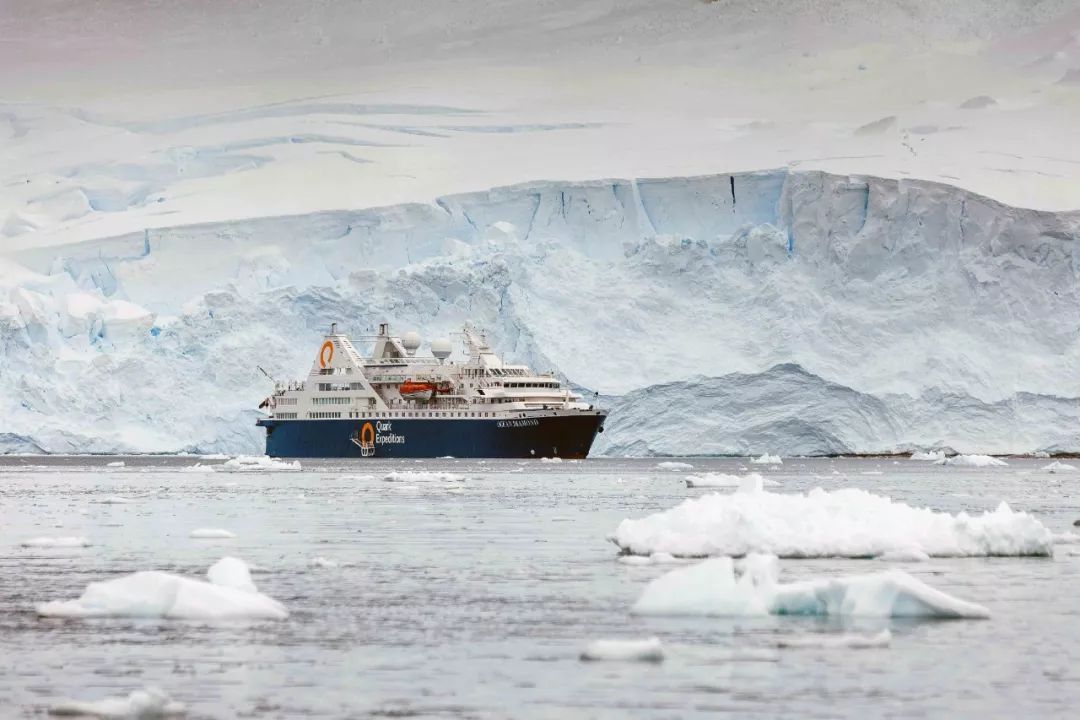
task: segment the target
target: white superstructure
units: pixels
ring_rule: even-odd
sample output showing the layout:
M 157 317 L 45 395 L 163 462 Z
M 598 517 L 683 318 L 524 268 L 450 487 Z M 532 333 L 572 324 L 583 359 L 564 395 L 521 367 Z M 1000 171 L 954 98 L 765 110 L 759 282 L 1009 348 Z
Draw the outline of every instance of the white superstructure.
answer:
M 507 365 L 493 352 L 482 333 L 467 325 L 462 332 L 464 360 L 452 360 L 452 345 L 444 338 L 430 342 L 431 356 L 417 357 L 422 338 L 413 331 L 403 337 L 391 336 L 388 324 L 381 324 L 375 341 L 370 357 L 361 356 L 348 337 L 334 328 L 325 336 L 306 381 L 276 383 L 275 392 L 260 406 L 275 420 L 317 420 L 380 417 L 401 418 L 510 418 L 544 416 L 593 410 L 593 406 L 551 374 L 537 374 L 525 365 Z

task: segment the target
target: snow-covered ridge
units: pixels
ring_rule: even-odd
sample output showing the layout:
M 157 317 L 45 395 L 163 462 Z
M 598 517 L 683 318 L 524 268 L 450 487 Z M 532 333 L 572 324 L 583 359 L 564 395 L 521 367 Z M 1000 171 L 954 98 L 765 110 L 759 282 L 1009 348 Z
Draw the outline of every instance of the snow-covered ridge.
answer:
M 485 327 L 499 352 L 543 370 L 556 369 L 578 386 L 626 396 L 597 447 L 601 453 L 677 454 L 708 446 L 710 452 L 774 451 L 783 455 L 875 451 L 916 443 L 998 453 L 1080 448 L 1080 433 L 1069 419 L 1080 413 L 1080 345 L 1075 341 L 1080 214 L 1021 210 L 942 184 L 779 170 L 698 177 L 565 183 L 541 182 L 441 198 L 435 203 L 169 228 L 63 247 L 23 251 L 0 267 L 0 352 L 11 371 L 0 378 L 0 408 L 7 419 L 3 440 L 6 450 L 259 452 L 254 406 L 269 390 L 255 363 L 279 377 L 293 377 L 307 368 L 316 337 L 334 319 L 358 333 L 382 319 L 432 338 L 469 319 Z M 714 422 L 697 436 L 684 432 L 686 415 L 705 412 Z M 648 434 L 629 418 L 650 402 L 667 411 L 651 415 Z M 749 390 L 703 391 L 728 379 L 749 378 Z M 170 388 L 138 380 L 168 376 Z M 967 413 L 972 403 L 992 408 L 990 413 Z M 188 399 L 214 397 L 212 406 Z M 831 411 L 796 412 L 819 405 Z

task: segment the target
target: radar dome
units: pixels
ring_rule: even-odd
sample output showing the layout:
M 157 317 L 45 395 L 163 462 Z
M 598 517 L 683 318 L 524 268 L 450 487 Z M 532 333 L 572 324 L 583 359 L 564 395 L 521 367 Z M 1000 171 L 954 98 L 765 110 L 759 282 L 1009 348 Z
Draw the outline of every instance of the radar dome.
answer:
M 420 335 L 415 331 L 410 331 L 405 334 L 402 339 L 402 345 L 406 351 L 410 356 L 414 355 L 416 351 L 420 346 L 422 341 Z
M 452 352 L 452 347 L 450 341 L 444 338 L 440 338 L 431 342 L 431 352 L 434 357 L 441 361 L 449 357 Z

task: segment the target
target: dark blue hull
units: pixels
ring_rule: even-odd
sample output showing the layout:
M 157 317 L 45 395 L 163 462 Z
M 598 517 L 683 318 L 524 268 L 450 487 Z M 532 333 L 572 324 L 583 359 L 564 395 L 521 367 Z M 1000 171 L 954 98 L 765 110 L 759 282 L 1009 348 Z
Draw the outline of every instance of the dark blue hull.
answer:
M 267 429 L 266 454 L 272 457 L 305 458 L 429 458 L 449 456 L 464 458 L 520 458 L 543 457 L 586 458 L 597 433 L 601 432 L 606 415 L 592 411 L 539 417 L 475 419 L 361 418 L 318 420 L 290 420 L 260 419 L 257 424 Z

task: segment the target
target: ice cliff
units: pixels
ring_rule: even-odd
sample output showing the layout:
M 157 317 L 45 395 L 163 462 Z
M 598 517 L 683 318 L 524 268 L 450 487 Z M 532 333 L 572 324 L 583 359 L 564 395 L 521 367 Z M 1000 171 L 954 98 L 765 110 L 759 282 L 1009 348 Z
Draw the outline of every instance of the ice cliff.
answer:
M 872 452 L 939 443 L 971 453 L 1080 449 L 1080 347 L 1078 329 L 1080 213 L 1050 213 L 1014 208 L 954 187 L 924 182 L 777 170 L 733 175 L 566 183 L 542 182 L 439 198 L 438 202 L 170 228 L 59 247 L 26 250 L 0 260 L 0 448 L 9 451 L 157 451 L 258 452 L 255 406 L 270 389 L 257 364 L 281 379 L 306 373 L 319 336 L 333 320 L 356 335 L 386 318 L 399 331 L 416 328 L 427 338 L 449 333 L 467 319 L 485 327 L 498 351 L 606 396 L 614 412 L 596 450 L 613 454 Z

